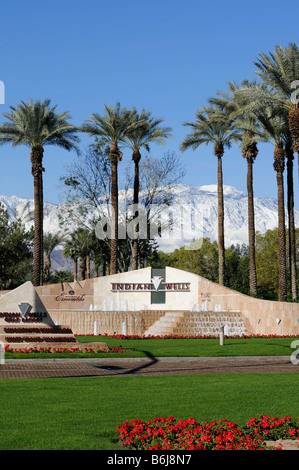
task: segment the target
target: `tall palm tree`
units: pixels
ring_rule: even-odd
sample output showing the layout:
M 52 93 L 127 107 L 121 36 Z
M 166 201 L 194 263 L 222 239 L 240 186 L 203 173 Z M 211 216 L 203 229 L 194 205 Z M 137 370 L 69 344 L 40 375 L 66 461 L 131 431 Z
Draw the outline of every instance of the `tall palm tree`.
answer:
M 286 108 L 288 112 L 288 126 L 290 137 L 286 147 L 287 165 L 288 198 L 289 242 L 289 254 L 291 286 L 293 302 L 297 300 L 297 291 L 296 254 L 296 242 L 295 237 L 293 179 L 293 158 L 292 151 L 297 152 L 299 165 L 299 106 L 298 102 L 293 100 L 294 87 L 294 83 L 298 83 L 299 77 L 299 48 L 295 43 L 291 43 L 286 47 L 280 46 L 276 46 L 273 53 L 269 52 L 260 54 L 260 58 L 255 64 L 258 68 L 257 74 L 270 89 L 275 91 L 275 99 L 280 106 L 283 114 Z
M 266 54 L 261 52 L 259 60 L 254 64 L 258 67 L 257 74 L 270 89 L 276 91 L 275 98 L 282 109 L 287 107 L 288 113 L 288 125 L 290 134 L 292 141 L 292 149 L 299 154 L 299 105 L 293 99 L 293 94 L 294 90 L 293 83 L 299 79 L 299 48 L 295 43 L 291 43 L 286 47 L 280 46 L 276 46 L 273 53 L 269 52 Z
M 296 257 L 296 234 L 295 229 L 294 206 L 294 194 L 293 173 L 293 169 L 294 151 L 293 151 L 291 139 L 287 139 L 285 143 L 285 149 L 287 164 L 287 199 L 288 221 L 288 230 L 289 252 L 289 264 L 290 274 L 291 288 L 292 300 L 296 303 L 298 294 L 297 289 L 297 280 Z
M 115 274 L 117 271 L 117 257 L 118 235 L 118 164 L 122 158 L 122 153 L 119 146 L 124 143 L 124 139 L 130 125 L 132 125 L 132 111 L 121 107 L 118 102 L 114 107 L 104 105 L 105 109 L 105 114 L 101 115 L 97 113 L 93 113 L 90 117 L 80 128 L 80 130 L 100 139 L 101 144 L 110 146 L 111 174 L 111 203 L 112 207 L 111 228 L 111 247 L 110 274 Z
M 202 144 L 208 144 L 212 143 L 214 147 L 214 154 L 218 160 L 217 184 L 218 190 L 218 244 L 219 284 L 224 285 L 225 261 L 224 226 L 224 214 L 223 183 L 222 160 L 225 148 L 230 148 L 232 142 L 238 142 L 240 136 L 238 130 L 234 129 L 233 122 L 230 117 L 230 113 L 225 110 L 222 111 L 216 107 L 211 106 L 207 107 L 203 107 L 195 113 L 196 118 L 195 122 L 185 122 L 184 125 L 192 127 L 192 132 L 186 136 L 180 147 L 183 152 L 189 148 L 196 149 Z
M 247 163 L 247 185 L 248 207 L 248 231 L 249 253 L 249 285 L 250 295 L 257 297 L 257 276 L 256 271 L 255 248 L 255 218 L 254 201 L 253 178 L 253 164 L 258 154 L 257 143 L 253 134 L 244 134 L 242 138 L 242 155 L 245 159 Z
M 0 144 L 10 143 L 15 147 L 22 144 L 26 146 L 30 149 L 31 168 L 34 181 L 34 255 L 33 278 L 33 285 L 38 286 L 42 284 L 43 261 L 43 179 L 42 175 L 44 170 L 43 165 L 44 146 L 48 145 L 52 145 L 60 147 L 69 151 L 74 150 L 78 151 L 77 144 L 78 140 L 76 128 L 69 123 L 70 116 L 68 112 L 57 113 L 56 106 L 50 108 L 50 100 L 46 99 L 43 103 L 38 100 L 34 101 L 30 99 L 28 103 L 22 102 L 16 107 L 10 107 L 11 113 L 3 113 L 3 115 L 8 121 L 0 126 Z
M 282 301 L 286 301 L 287 290 L 286 275 L 286 246 L 285 223 L 284 196 L 284 179 L 283 174 L 285 167 L 285 151 L 284 146 L 280 139 L 277 139 L 275 143 L 274 154 L 274 161 L 273 166 L 276 173 L 278 193 L 278 253 L 279 275 L 279 293 L 278 300 Z
M 257 296 L 257 281 L 255 251 L 255 226 L 253 176 L 253 164 L 258 154 L 257 141 L 261 139 L 257 136 L 258 127 L 254 113 L 246 113 L 242 105 L 239 105 L 238 101 L 235 97 L 235 92 L 245 87 L 256 87 L 255 83 L 244 80 L 239 87 L 235 82 L 228 82 L 228 87 L 230 94 L 219 92 L 217 97 L 209 98 L 209 103 L 229 112 L 235 128 L 240 130 L 241 150 L 242 157 L 247 161 L 247 186 L 248 208 L 248 230 L 249 252 L 249 285 L 250 295 Z
M 166 138 L 171 137 L 170 133 L 172 129 L 168 128 L 159 127 L 163 120 L 164 119 L 155 119 L 151 117 L 151 113 L 144 110 L 142 110 L 140 114 L 133 108 L 132 119 L 132 123 L 137 124 L 129 127 L 125 137 L 126 144 L 132 151 L 132 159 L 134 163 L 134 180 L 133 203 L 136 210 L 134 216 L 136 216 L 138 212 L 139 194 L 140 183 L 139 174 L 139 165 L 141 158 L 140 150 L 144 148 L 149 152 L 151 143 L 158 143 L 164 145 Z M 132 241 L 132 269 L 134 270 L 138 269 L 138 237 Z M 138 229 L 138 224 L 135 224 L 135 233 Z
M 286 264 L 286 244 L 285 221 L 284 185 L 285 155 L 286 155 L 285 146 L 289 139 L 289 131 L 288 127 L 287 116 L 282 116 L 280 113 L 276 114 L 272 108 L 259 108 L 255 113 L 256 116 L 261 127 L 261 136 L 264 140 L 273 144 L 274 146 L 274 158 L 273 167 L 276 173 L 278 196 L 278 257 L 279 279 L 279 291 L 278 300 L 282 301 L 286 301 L 287 291 Z
M 287 159 L 287 170 L 288 172 L 287 179 L 289 234 L 289 259 L 293 301 L 297 301 L 297 280 L 296 265 L 295 261 L 296 257 L 296 249 L 294 211 L 293 170 L 293 156 L 292 152 L 295 151 L 294 142 L 291 135 L 289 120 L 290 111 L 293 107 L 291 99 L 291 89 L 289 82 L 295 75 L 291 75 L 291 60 L 289 59 L 285 72 L 274 69 L 279 69 L 285 61 L 281 60 L 281 64 L 276 65 L 272 64 L 272 68 L 269 71 L 269 77 L 262 77 L 264 80 L 264 87 L 258 84 L 254 87 L 244 87 L 236 92 L 238 101 L 243 108 L 245 112 L 261 112 L 267 108 L 269 116 L 276 116 L 277 120 L 279 116 L 285 124 L 283 129 L 285 148 Z M 281 80 L 281 89 L 277 90 L 273 87 L 270 87 L 270 77 L 273 77 L 273 85 L 275 81 L 275 73 Z M 294 58 L 294 68 L 296 68 L 296 61 Z M 280 62 L 278 58 L 279 54 L 277 52 L 277 61 Z M 277 48 L 280 52 L 283 48 Z M 274 58 L 273 54 L 270 61 Z

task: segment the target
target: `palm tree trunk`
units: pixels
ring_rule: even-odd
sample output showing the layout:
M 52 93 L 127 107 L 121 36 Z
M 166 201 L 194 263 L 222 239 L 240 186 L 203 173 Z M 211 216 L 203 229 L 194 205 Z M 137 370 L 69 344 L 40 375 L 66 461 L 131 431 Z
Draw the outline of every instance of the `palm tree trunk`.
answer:
M 86 259 L 83 255 L 80 259 L 80 269 L 81 281 L 85 280 L 86 270 Z
M 284 162 L 285 154 L 284 150 L 280 145 L 276 145 L 274 152 L 274 168 L 276 172 L 277 177 L 278 199 L 278 260 L 279 280 L 279 284 L 278 301 L 286 301 L 286 291 L 287 293 L 286 284 L 286 246 L 285 223 L 284 191 L 284 184 L 283 173 L 285 165 L 285 160 Z
M 247 157 L 247 181 L 248 203 L 248 224 L 249 246 L 249 271 L 250 291 L 250 295 L 257 297 L 257 278 L 256 273 L 255 250 L 255 231 L 254 208 L 253 180 L 253 158 Z
M 74 264 L 74 281 L 77 281 L 78 273 L 77 267 L 78 259 L 76 258 L 73 260 Z
M 46 282 L 48 282 L 50 277 L 51 261 L 51 259 L 50 254 L 46 254 L 45 258 L 44 269 L 44 277 Z
M 134 208 L 137 208 L 137 206 L 139 202 L 139 164 L 141 156 L 139 151 L 134 151 L 132 160 L 133 159 L 135 167 L 134 182 L 134 189 L 133 200 Z M 138 269 L 138 251 L 139 241 L 137 237 L 132 242 L 132 270 L 134 270 Z M 134 232 L 135 234 L 138 230 L 138 224 L 134 223 Z M 135 212 L 134 217 L 138 217 L 138 212 L 139 211 Z
M 44 170 L 42 166 L 43 151 L 43 147 L 35 147 L 31 149 L 31 154 L 32 174 L 34 178 L 34 252 L 33 275 L 33 285 L 38 286 L 42 285 L 43 259 L 43 188 L 42 173 Z
M 116 145 L 111 146 L 110 156 L 111 160 L 111 200 L 112 208 L 111 231 L 111 251 L 110 270 L 110 274 L 116 274 L 117 270 L 117 258 L 118 236 L 118 167 L 119 151 Z
M 87 255 L 86 258 L 86 279 L 90 279 L 90 255 Z
M 289 111 L 288 118 L 289 125 L 289 129 L 291 136 L 293 144 L 293 150 L 298 153 L 298 158 L 299 156 L 299 110 L 298 105 L 294 105 L 296 106 L 291 107 Z
M 291 143 L 287 143 L 286 146 L 287 168 L 287 193 L 288 201 L 287 199 L 288 215 L 288 223 L 289 231 L 288 235 L 289 239 L 289 260 L 290 272 L 291 288 L 292 298 L 295 303 L 297 300 L 297 281 L 296 258 L 296 237 L 294 215 L 294 199 L 293 176 L 293 167 L 294 153 L 291 147 Z
M 222 161 L 222 156 L 218 156 L 218 259 L 219 281 L 219 285 L 224 285 L 225 259 L 224 233 L 224 207 L 223 188 L 223 184 Z

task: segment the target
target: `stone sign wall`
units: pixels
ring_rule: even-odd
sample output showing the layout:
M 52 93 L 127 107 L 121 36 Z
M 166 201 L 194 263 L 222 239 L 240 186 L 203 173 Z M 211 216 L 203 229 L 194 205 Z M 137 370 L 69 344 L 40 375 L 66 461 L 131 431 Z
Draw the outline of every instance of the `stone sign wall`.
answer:
M 184 271 L 168 267 L 164 270 L 156 271 L 149 268 L 92 279 L 80 282 L 57 284 L 38 287 L 36 301 L 40 301 L 55 323 L 69 325 L 76 334 L 93 334 L 95 326 L 103 333 L 111 334 L 115 332 L 120 333 L 125 329 L 128 334 L 142 334 L 155 322 L 167 312 L 192 312 L 196 316 L 197 312 L 213 312 L 214 316 L 219 312 L 238 312 L 242 317 L 248 334 L 277 335 L 299 335 L 299 305 L 295 303 L 268 301 L 252 298 L 212 282 L 200 276 Z M 1 298 L 8 300 L 13 298 L 19 288 Z M 10 307 L 8 302 L 2 306 L 8 313 Z
M 89 310 L 90 306 L 94 303 L 94 279 L 81 282 L 61 283 L 36 287 L 36 290 L 48 310 L 82 310 Z

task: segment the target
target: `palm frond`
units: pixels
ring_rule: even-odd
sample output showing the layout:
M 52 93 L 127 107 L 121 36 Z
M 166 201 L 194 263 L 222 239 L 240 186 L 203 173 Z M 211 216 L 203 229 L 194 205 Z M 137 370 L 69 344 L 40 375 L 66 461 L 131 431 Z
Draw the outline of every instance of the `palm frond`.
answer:
M 56 113 L 57 106 L 50 107 L 50 99 L 42 101 L 29 99 L 28 103 L 22 102 L 16 107 L 10 106 L 11 111 L 3 114 L 7 121 L 0 126 L 0 144 L 11 142 L 14 147 L 23 144 L 30 148 L 48 145 L 57 145 L 69 150 L 74 150 L 79 151 L 78 146 L 79 139 L 77 135 L 77 128 L 69 122 L 70 116 L 68 112 Z
M 290 101 L 292 92 L 291 86 L 292 82 L 299 79 L 299 49 L 295 43 L 290 43 L 288 47 L 278 46 L 275 47 L 274 52 L 262 53 L 259 56 L 258 60 L 254 63 L 258 69 L 256 73 L 269 88 L 269 89 L 278 93 L 283 101 L 285 101 L 285 106 L 291 107 Z
M 196 118 L 194 122 L 187 122 L 183 123 L 184 126 L 188 126 L 192 128 L 191 134 L 190 132 L 183 141 L 180 146 L 180 150 L 184 151 L 191 147 L 194 150 L 204 143 L 207 145 L 211 143 L 217 146 L 221 145 L 224 147 L 229 148 L 233 142 L 238 142 L 240 139 L 240 134 L 239 130 L 233 127 L 233 122 L 230 116 L 230 113 L 226 107 L 218 106 L 216 102 L 213 106 L 204 106 L 195 112 L 195 116 Z

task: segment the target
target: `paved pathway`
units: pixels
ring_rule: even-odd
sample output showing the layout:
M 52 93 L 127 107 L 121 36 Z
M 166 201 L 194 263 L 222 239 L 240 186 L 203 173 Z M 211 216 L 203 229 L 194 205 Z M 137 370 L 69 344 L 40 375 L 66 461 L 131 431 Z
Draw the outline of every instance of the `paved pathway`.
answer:
M 140 376 L 187 375 L 246 373 L 299 373 L 299 365 L 292 364 L 289 356 L 284 356 L 256 357 L 230 357 L 212 358 L 208 357 L 190 358 L 120 358 L 112 359 L 108 358 L 96 359 L 40 359 L 7 360 L 0 368 L 0 379 L 18 379 L 68 377 Z

